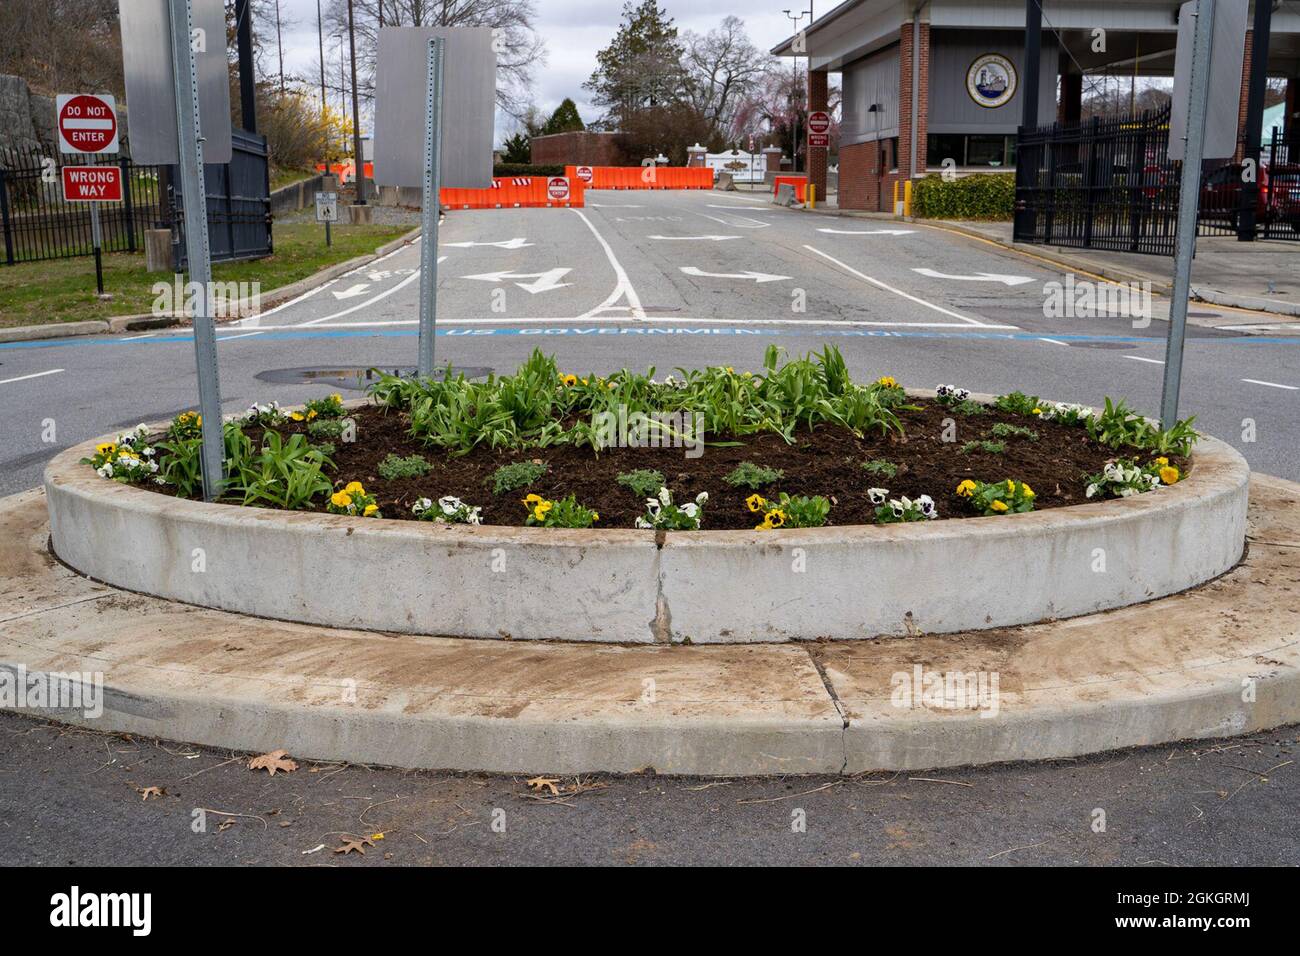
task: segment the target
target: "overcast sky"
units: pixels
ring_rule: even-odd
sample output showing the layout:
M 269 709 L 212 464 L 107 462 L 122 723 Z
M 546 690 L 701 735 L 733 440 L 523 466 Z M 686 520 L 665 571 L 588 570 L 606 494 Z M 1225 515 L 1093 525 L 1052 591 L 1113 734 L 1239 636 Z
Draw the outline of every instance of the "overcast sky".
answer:
M 611 41 L 621 17 L 622 0 L 535 0 L 538 14 L 536 25 L 547 46 L 547 63 L 536 71 L 535 96 L 538 106 L 550 111 L 566 96 L 573 97 L 585 122 L 597 118 L 581 86 L 594 69 L 596 52 Z M 781 10 L 807 8 L 807 0 L 659 0 L 679 28 L 703 33 L 717 26 L 726 15 L 733 14 L 743 19 L 753 43 L 764 51 L 791 34 L 791 22 Z M 295 21 L 291 29 L 284 34 L 286 71 L 311 76 L 315 72 L 317 59 L 316 0 L 280 0 L 282 15 Z M 813 4 L 819 15 L 838 4 L 832 0 L 820 0 Z M 271 0 L 264 0 L 253 7 L 264 16 L 274 7 Z M 337 56 L 326 47 L 327 62 Z

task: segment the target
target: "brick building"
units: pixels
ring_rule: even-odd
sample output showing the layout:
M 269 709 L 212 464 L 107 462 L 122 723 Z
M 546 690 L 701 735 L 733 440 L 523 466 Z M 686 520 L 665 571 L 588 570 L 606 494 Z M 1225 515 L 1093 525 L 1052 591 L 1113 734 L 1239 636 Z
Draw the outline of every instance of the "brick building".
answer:
M 636 161 L 629 158 L 621 144 L 621 134 L 613 132 L 573 131 L 532 137 L 530 143 L 531 163 L 536 164 L 611 166 L 637 165 Z
M 809 110 L 825 109 L 829 73 L 840 73 L 842 93 L 838 203 L 842 208 L 891 211 L 894 182 L 940 170 L 947 159 L 960 172 L 987 172 L 1014 168 L 1016 135 L 1023 111 L 1025 0 L 846 0 L 805 28 L 799 51 L 794 37 L 773 48 L 773 54 L 809 58 Z M 1086 75 L 1100 72 L 1172 77 L 1180 0 L 1044 0 L 1038 114 L 1040 124 L 1079 119 Z M 1300 4 L 1287 2 L 1274 7 L 1268 57 L 1268 76 L 1287 79 L 1285 122 L 1291 138 L 1300 130 Z M 820 195 L 825 195 L 826 150 L 810 150 L 808 172 Z M 1247 32 L 1239 117 L 1244 121 L 1252 38 Z

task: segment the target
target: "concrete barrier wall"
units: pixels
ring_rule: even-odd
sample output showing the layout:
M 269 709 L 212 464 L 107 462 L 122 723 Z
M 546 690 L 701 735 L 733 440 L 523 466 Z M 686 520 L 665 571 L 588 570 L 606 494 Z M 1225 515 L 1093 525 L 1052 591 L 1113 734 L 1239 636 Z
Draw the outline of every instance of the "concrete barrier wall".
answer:
M 1198 447 L 1190 477 L 1156 493 L 1022 515 L 878 526 L 852 526 L 770 532 L 712 531 L 667 533 L 657 547 L 654 534 L 630 529 L 592 530 L 436 526 L 417 523 L 265 510 L 182 500 L 102 479 L 78 460 L 93 451 L 93 441 L 59 454 L 44 473 L 54 551 L 65 563 L 87 575 L 126 589 L 224 610 L 324 625 L 465 637 L 630 642 L 745 642 L 943 632 L 998 627 L 1096 612 L 1164 596 L 1207 581 L 1236 565 L 1244 546 L 1249 469 L 1241 455 L 1222 442 L 1207 438 Z

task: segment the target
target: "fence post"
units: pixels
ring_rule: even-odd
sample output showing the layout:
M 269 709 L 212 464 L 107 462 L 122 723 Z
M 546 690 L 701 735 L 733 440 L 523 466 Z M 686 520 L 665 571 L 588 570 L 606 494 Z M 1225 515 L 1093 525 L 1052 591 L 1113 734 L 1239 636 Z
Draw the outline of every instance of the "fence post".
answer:
M 6 264 L 13 265 L 14 261 L 13 244 L 11 230 L 10 212 L 7 191 L 7 185 L 6 170 L 0 166 L 0 218 L 3 224 Z
M 129 160 L 123 158 L 119 160 L 123 184 L 123 206 L 126 219 L 126 225 L 129 251 L 133 253 L 137 251 L 136 242 L 134 216 L 134 208 L 131 185 L 131 172 L 132 166 Z
M 1094 197 L 1100 120 L 1098 116 L 1094 116 L 1091 121 L 1087 149 L 1087 159 L 1084 177 L 1085 203 L 1085 215 L 1083 248 L 1090 248 L 1092 244 Z
M 1140 247 L 1140 238 L 1142 231 L 1142 215 L 1144 199 L 1144 187 L 1146 160 L 1146 135 L 1148 128 L 1148 114 L 1144 111 L 1138 125 L 1140 131 L 1133 144 L 1135 148 L 1130 155 L 1129 168 L 1130 195 L 1129 199 L 1130 209 L 1130 251 L 1137 252 Z

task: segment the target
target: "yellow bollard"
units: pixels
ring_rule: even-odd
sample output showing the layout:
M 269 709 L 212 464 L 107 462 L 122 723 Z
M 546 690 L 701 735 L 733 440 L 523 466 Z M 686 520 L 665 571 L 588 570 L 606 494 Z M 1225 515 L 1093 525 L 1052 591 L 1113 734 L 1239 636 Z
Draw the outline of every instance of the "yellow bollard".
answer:
M 893 184 L 893 202 L 892 209 L 895 215 L 898 215 L 899 203 L 899 180 L 896 179 Z
M 904 184 L 904 216 L 911 217 L 912 190 L 913 182 L 909 179 Z
M 815 208 L 815 184 L 809 183 L 807 187 L 808 199 L 808 206 L 810 209 Z

